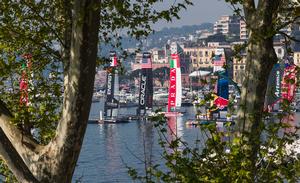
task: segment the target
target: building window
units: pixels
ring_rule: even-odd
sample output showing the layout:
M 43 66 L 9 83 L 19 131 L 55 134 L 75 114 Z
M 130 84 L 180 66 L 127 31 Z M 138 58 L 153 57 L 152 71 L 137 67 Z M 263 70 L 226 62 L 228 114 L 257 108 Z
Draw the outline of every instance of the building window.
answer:
M 245 66 L 240 66 L 240 70 L 241 68 L 243 71 L 244 67 Z
M 238 66 L 235 66 L 236 71 L 238 68 Z
M 203 57 L 203 55 L 202 51 L 199 51 L 199 57 Z
M 208 51 L 205 51 L 205 55 L 207 58 L 208 54 Z

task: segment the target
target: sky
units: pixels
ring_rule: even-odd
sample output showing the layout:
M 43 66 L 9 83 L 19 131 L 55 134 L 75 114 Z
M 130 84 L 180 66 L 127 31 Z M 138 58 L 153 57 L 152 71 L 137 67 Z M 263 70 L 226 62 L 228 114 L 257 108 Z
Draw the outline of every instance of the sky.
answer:
M 202 23 L 207 22 L 213 23 L 217 21 L 220 16 L 225 15 L 231 15 L 233 11 L 228 3 L 225 3 L 225 0 L 193 0 L 194 6 L 190 6 L 186 9 L 188 10 L 184 10 L 178 15 L 182 18 L 180 20 L 174 19 L 172 23 L 167 23 L 164 21 L 158 22 L 158 23 L 154 25 L 154 29 L 159 30 L 163 28 L 164 27 L 179 27 L 185 25 L 198 25 Z M 175 0 L 165 0 L 162 7 L 166 8 L 171 2 L 172 4 Z M 176 0 L 178 1 L 176 2 L 180 2 L 180 1 Z

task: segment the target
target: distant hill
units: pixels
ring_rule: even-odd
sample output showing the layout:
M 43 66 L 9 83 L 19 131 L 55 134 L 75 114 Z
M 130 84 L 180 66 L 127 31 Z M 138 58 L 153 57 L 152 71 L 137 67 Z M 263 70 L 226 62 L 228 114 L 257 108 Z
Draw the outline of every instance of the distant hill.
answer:
M 149 36 L 149 38 L 165 36 L 185 36 L 189 34 L 193 34 L 198 30 L 205 30 L 203 29 L 213 30 L 213 24 L 211 23 L 203 23 L 199 25 L 188 25 L 180 27 L 166 28 L 164 28 L 160 31 L 158 31 L 153 34 Z
M 143 45 L 142 46 L 144 50 L 147 50 L 152 48 L 157 47 L 159 48 L 164 46 L 167 42 L 169 40 L 175 37 L 180 37 L 187 36 L 191 34 L 195 34 L 197 30 L 203 30 L 207 29 L 211 31 L 213 30 L 213 24 L 211 23 L 203 23 L 199 25 L 188 25 L 180 27 L 164 28 L 162 30 L 154 32 L 154 33 L 150 35 L 143 41 Z M 134 48 L 140 46 L 141 46 L 139 42 L 139 41 L 129 37 L 123 37 L 122 42 L 123 48 Z M 102 47 L 101 54 L 102 55 L 107 55 L 109 51 L 112 48 L 104 46 L 106 47 Z

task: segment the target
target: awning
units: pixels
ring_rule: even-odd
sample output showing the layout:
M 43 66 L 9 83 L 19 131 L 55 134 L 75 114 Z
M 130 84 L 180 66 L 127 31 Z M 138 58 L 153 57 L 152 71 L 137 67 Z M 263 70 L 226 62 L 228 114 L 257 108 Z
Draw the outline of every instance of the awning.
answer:
M 207 76 L 212 72 L 208 71 L 203 71 L 199 70 L 201 71 L 195 71 L 190 74 L 189 73 L 189 77 L 198 77 Z

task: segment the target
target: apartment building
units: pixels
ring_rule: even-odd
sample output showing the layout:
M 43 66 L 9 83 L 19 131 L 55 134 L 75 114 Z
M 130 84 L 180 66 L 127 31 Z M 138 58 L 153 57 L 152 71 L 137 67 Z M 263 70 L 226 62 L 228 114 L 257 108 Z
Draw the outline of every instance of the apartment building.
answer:
M 191 70 L 194 71 L 198 70 L 202 68 L 213 68 L 214 65 L 213 64 L 212 59 L 215 48 L 213 47 L 194 47 L 190 48 L 184 48 L 184 54 L 190 58 Z
M 294 64 L 299 67 L 300 67 L 300 49 L 296 49 L 298 50 L 294 50 L 293 56 Z
M 225 16 L 221 16 L 219 20 L 214 24 L 214 34 L 220 34 L 220 33 L 224 35 L 239 35 L 240 33 L 240 18 L 238 16 L 234 15 L 231 16 L 227 15 L 223 15 Z
M 234 57 L 233 60 L 233 81 L 234 81 L 240 85 L 242 84 L 244 78 L 246 63 L 246 54 L 242 54 L 241 57 L 242 58 L 238 58 Z
M 241 40 L 245 40 L 248 39 L 248 34 L 245 21 L 241 19 L 240 22 L 240 38 Z
M 168 60 L 166 60 L 166 54 L 164 49 L 161 49 L 155 48 L 149 51 L 150 52 L 152 56 L 152 60 L 153 64 L 164 64 L 168 63 Z

